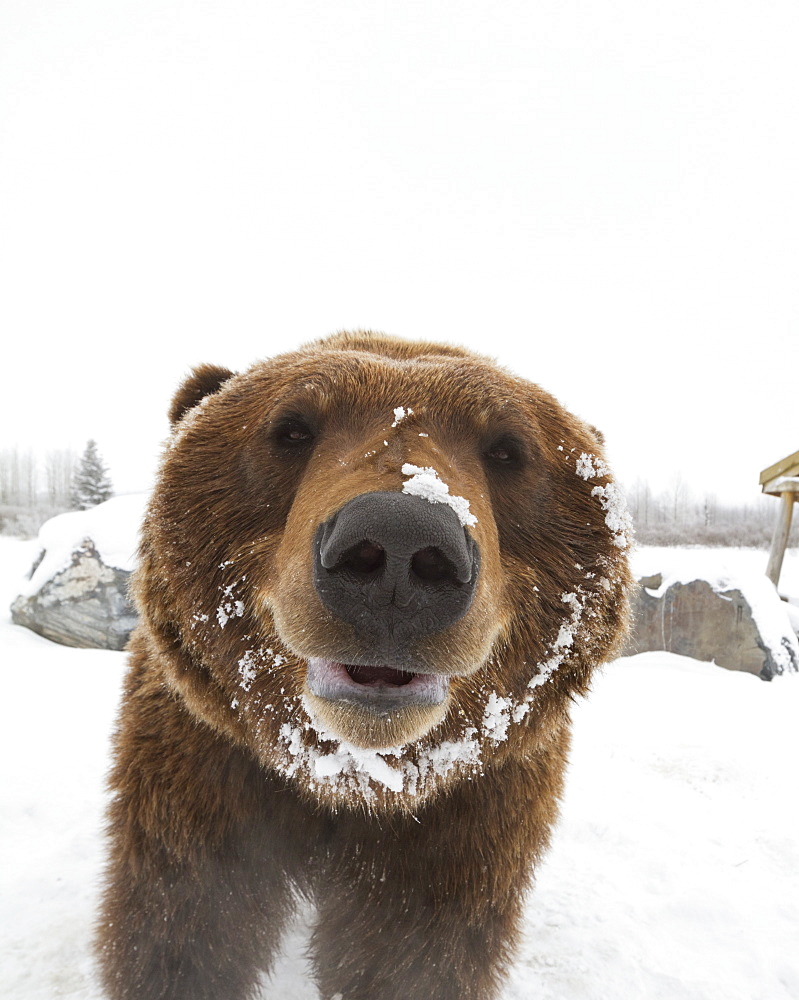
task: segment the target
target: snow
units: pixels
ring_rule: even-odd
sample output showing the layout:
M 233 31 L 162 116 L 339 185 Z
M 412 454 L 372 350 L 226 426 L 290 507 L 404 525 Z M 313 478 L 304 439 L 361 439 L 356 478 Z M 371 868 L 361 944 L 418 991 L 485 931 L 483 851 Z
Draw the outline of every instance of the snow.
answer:
M 775 659 L 785 669 L 791 669 L 791 663 L 799 660 L 799 645 L 794 630 L 788 604 L 775 598 L 775 587 L 765 575 L 768 554 L 757 550 L 668 548 L 645 548 L 633 553 L 632 565 L 636 578 L 663 575 L 659 588 L 647 590 L 654 596 L 662 596 L 669 587 L 676 583 L 689 583 L 697 579 L 707 581 L 716 592 L 721 593 L 730 590 L 739 590 L 747 600 L 760 633 Z M 788 550 L 780 580 L 780 591 L 799 593 L 799 561 L 796 550 Z M 793 661 L 783 643 L 792 645 L 794 656 Z
M 756 549 L 681 547 L 651 547 L 636 547 L 631 554 L 631 565 L 636 578 L 661 574 L 673 582 L 688 582 L 695 579 L 702 579 L 726 589 L 735 581 L 760 579 L 764 577 L 768 561 L 768 552 Z M 780 592 L 799 596 L 799 549 L 787 549 L 780 578 Z
M 241 677 L 240 685 L 244 691 L 249 691 L 257 676 L 258 672 L 253 650 L 247 650 L 237 663 L 239 673 Z
M 612 534 L 614 544 L 625 550 L 630 547 L 633 533 L 632 519 L 628 510 L 625 496 L 620 488 L 611 480 L 604 484 L 595 486 L 591 492 L 592 496 L 597 497 L 606 514 L 605 521 Z M 593 455 L 582 453 L 576 461 L 575 471 L 579 477 L 585 480 L 598 477 L 604 477 L 610 475 L 610 469 L 604 461 Z
M 577 475 L 586 480 L 599 476 L 606 476 L 610 474 L 610 469 L 604 461 L 593 455 L 582 452 L 576 463 L 576 469 Z M 563 450 L 561 446 L 558 450 Z
M 664 653 L 649 653 L 611 663 L 598 675 L 591 696 L 574 707 L 574 743 L 561 818 L 525 910 L 524 937 L 501 1000 L 618 1000 L 795 1000 L 799 995 L 799 829 L 796 800 L 796 762 L 799 757 L 799 675 L 785 675 L 766 684 L 755 677 Z M 3 881 L 0 896 L 0 996 L 23 1000 L 100 1000 L 89 953 L 102 859 L 103 776 L 125 661 L 124 653 L 64 648 L 10 623 L 7 608 L 37 552 L 37 543 L 0 538 L 0 758 L 4 763 L 0 835 Z M 309 915 L 305 913 L 286 943 L 285 954 L 262 995 L 318 1000 L 303 958 Z M 742 574 L 747 566 L 762 573 L 766 553 L 692 550 L 698 566 L 726 562 Z M 686 550 L 643 550 L 635 555 L 636 566 L 667 573 L 666 556 L 682 561 Z M 504 726 L 508 707 L 497 697 L 487 713 L 497 728 Z M 799 559 L 791 553 L 785 568 L 792 590 Z
M 29 596 L 36 594 L 44 583 L 71 563 L 71 555 L 87 537 L 92 539 L 105 566 L 129 571 L 134 568 L 138 547 L 138 531 L 143 518 L 149 495 L 142 493 L 116 497 L 88 510 L 64 513 L 47 521 L 40 530 L 35 550 L 30 561 L 31 566 L 38 554 L 44 551 L 44 556 L 30 580 L 21 582 L 17 592 Z
M 404 780 L 403 774 L 392 766 L 384 759 L 384 755 L 378 753 L 374 750 L 361 748 L 342 742 L 336 753 L 315 756 L 314 765 L 317 776 L 321 779 L 337 776 L 349 769 L 353 774 L 368 776 L 396 793 L 402 791 Z
M 219 588 L 222 593 L 222 600 L 216 611 L 216 617 L 220 628 L 224 629 L 230 619 L 234 617 L 243 617 L 245 613 L 245 607 L 242 601 L 234 597 L 235 588 L 247 578 L 245 577 L 232 584 Z M 228 564 L 222 564 L 221 568 Z
M 313 707 L 303 697 L 302 704 L 310 721 L 296 725 L 286 723 L 281 727 L 279 740 L 285 753 L 282 772 L 288 779 L 300 772 L 304 782 L 316 787 L 323 785 L 335 786 L 340 793 L 349 793 L 354 800 L 369 804 L 377 798 L 372 784 L 377 784 L 405 799 L 424 795 L 439 777 L 446 776 L 455 767 L 465 775 L 479 773 L 481 762 L 481 746 L 477 739 L 477 732 L 473 727 L 465 726 L 459 739 L 438 743 L 419 751 L 415 761 L 403 756 L 407 747 L 401 746 L 364 749 L 339 738 L 324 728 L 314 717 Z M 507 722 L 503 728 L 500 719 L 493 719 L 487 709 L 485 722 L 486 734 L 496 742 L 507 737 Z M 331 751 L 306 742 L 305 733 L 334 745 Z M 492 731 L 497 726 L 498 734 Z
M 420 467 L 406 462 L 401 469 L 403 475 L 409 477 L 403 485 L 403 493 L 419 496 L 431 503 L 444 503 L 453 509 L 463 526 L 472 526 L 478 522 L 475 515 L 471 514 L 469 501 L 462 497 L 450 494 L 448 485 L 440 479 L 436 470 L 431 467 Z
M 514 706 L 510 698 L 500 696 L 493 690 L 488 699 L 482 722 L 483 729 L 492 741 L 499 743 L 506 740 Z
M 400 422 L 405 419 L 405 417 L 413 414 L 415 412 L 410 407 L 406 408 L 402 406 L 399 406 L 393 409 L 394 419 L 391 425 L 392 428 L 397 427 Z

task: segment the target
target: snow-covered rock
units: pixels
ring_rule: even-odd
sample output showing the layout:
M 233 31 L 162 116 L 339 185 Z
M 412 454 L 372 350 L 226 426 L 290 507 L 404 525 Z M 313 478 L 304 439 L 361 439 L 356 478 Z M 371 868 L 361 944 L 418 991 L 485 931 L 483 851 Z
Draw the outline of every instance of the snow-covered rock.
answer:
M 136 622 L 136 613 L 128 595 L 129 580 L 134 564 L 138 541 L 138 531 L 147 498 L 144 494 L 116 498 L 88 510 L 59 515 L 42 526 L 38 539 L 40 550 L 26 585 L 11 606 L 12 621 L 64 645 L 90 648 L 123 649 Z
M 632 600 L 634 629 L 626 648 L 627 655 L 660 650 L 715 663 L 725 668 L 750 672 L 768 680 L 777 675 L 799 670 L 799 643 L 785 604 L 765 575 L 731 572 L 727 566 L 697 566 L 688 552 L 682 566 L 677 559 L 679 550 L 673 550 L 673 555 L 661 572 L 639 576 L 639 586 Z

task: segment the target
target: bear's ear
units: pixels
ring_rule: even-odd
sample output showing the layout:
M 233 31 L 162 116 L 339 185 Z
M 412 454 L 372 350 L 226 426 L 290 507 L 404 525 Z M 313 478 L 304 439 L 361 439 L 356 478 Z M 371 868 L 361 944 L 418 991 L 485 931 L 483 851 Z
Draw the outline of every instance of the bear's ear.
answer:
M 204 364 L 193 369 L 192 373 L 182 384 L 173 397 L 168 416 L 172 427 L 176 424 L 188 410 L 194 407 L 206 396 L 216 393 L 226 381 L 233 377 L 235 373 L 225 368 L 219 366 Z

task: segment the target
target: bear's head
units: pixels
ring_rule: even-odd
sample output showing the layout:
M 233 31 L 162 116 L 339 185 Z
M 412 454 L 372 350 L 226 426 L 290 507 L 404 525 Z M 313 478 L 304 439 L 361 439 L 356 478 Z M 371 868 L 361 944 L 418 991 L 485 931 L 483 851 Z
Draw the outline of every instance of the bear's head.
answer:
M 145 642 L 163 667 L 164 679 L 195 715 L 316 796 L 337 803 L 408 807 L 463 776 L 564 735 L 569 698 L 586 691 L 592 668 L 615 653 L 626 627 L 627 515 L 602 454 L 599 435 L 538 388 L 479 356 L 454 347 L 357 333 L 339 334 L 236 374 L 211 366 L 199 367 L 177 392 L 170 412 L 173 430 L 145 524 L 136 590 Z

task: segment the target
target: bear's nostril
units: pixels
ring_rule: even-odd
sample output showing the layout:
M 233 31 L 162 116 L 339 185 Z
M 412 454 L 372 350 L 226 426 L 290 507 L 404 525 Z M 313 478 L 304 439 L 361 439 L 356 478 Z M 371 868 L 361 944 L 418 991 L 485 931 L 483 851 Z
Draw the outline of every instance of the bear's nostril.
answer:
M 346 569 L 361 574 L 367 575 L 372 574 L 382 568 L 385 563 L 385 551 L 379 544 L 368 541 L 364 541 L 346 551 L 337 565 L 335 569 Z
M 456 581 L 457 573 L 451 561 L 436 547 L 427 547 L 413 554 L 411 562 L 411 569 L 418 578 L 425 582 L 437 582 L 445 580 Z

